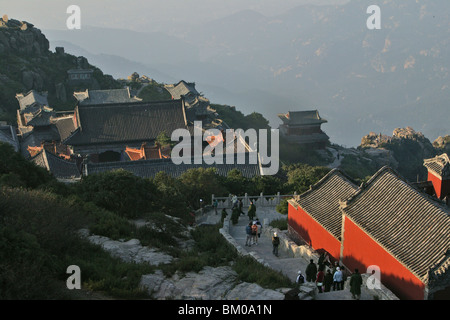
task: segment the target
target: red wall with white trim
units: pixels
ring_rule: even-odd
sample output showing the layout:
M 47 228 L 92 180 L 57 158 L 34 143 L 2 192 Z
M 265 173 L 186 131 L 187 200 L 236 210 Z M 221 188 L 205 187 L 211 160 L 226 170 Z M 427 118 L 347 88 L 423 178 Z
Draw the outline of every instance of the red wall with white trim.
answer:
M 382 247 L 370 237 L 346 216 L 344 224 L 343 255 L 343 264 L 352 271 L 357 267 L 361 273 L 365 273 L 369 265 L 376 265 L 380 268 L 381 276 L 381 282 L 401 299 L 416 300 L 423 300 L 425 286 L 419 279 Z

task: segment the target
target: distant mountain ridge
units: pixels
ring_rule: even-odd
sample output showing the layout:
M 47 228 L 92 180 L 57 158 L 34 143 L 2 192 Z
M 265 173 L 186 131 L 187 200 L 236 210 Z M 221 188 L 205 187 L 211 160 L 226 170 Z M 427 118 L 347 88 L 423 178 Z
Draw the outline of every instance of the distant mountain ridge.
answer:
M 243 11 L 215 21 L 156 34 L 130 32 L 104 29 L 91 32 L 87 29 L 77 34 L 64 32 L 50 35 L 51 41 L 63 38 L 86 49 L 89 44 L 96 43 L 96 47 L 137 62 L 165 73 L 176 79 L 194 79 L 210 99 L 219 103 L 232 104 L 247 113 L 260 111 L 276 128 L 280 123 L 276 116 L 279 110 L 288 111 L 316 109 L 329 121 L 324 129 L 337 143 L 357 146 L 361 137 L 369 131 L 390 133 L 394 128 L 412 126 L 433 140 L 442 135 L 450 134 L 446 112 L 450 98 L 449 75 L 450 47 L 450 3 L 425 0 L 399 2 L 391 0 L 369 3 L 381 6 L 382 30 L 368 30 L 366 26 L 368 2 L 360 0 L 354 0 L 344 5 L 303 5 L 280 15 L 268 17 L 253 11 Z M 115 39 L 110 43 L 101 43 L 107 39 Z M 105 39 L 99 42 L 99 34 Z M 227 94 L 232 102 L 227 102 Z

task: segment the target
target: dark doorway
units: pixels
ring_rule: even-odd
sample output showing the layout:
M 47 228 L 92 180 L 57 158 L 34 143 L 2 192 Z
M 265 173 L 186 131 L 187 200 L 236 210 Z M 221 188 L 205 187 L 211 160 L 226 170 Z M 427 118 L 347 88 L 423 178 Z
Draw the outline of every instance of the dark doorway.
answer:
M 99 162 L 113 162 L 120 161 L 121 155 L 120 153 L 112 151 L 107 151 L 100 154 L 99 155 Z

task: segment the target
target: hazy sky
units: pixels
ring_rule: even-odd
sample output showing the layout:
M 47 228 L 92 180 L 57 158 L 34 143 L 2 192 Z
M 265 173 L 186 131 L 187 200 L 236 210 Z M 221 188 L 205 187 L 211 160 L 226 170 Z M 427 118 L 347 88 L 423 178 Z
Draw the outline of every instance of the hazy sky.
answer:
M 40 29 L 65 29 L 68 16 L 66 12 L 68 5 L 78 5 L 81 9 L 81 21 L 83 25 L 147 31 L 159 31 L 172 23 L 177 24 L 203 22 L 223 17 L 227 15 L 247 9 L 256 11 L 267 16 L 279 14 L 299 5 L 307 3 L 312 4 L 343 4 L 349 0 L 228 0 L 115 0 L 18 0 L 11 1 L 1 0 L 0 9 L 0 16 L 6 14 L 11 18 L 28 21 Z

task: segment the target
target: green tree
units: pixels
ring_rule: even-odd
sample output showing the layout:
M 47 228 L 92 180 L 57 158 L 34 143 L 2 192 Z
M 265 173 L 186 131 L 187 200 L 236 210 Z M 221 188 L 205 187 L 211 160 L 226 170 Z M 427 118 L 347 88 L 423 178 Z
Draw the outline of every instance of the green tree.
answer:
M 264 116 L 260 113 L 254 112 L 250 114 L 245 116 L 244 119 L 246 123 L 246 130 L 247 128 L 260 129 L 270 129 L 269 121 L 263 117 Z
M 164 131 L 162 131 L 157 137 L 155 141 L 161 145 L 162 146 L 172 145 L 171 137 Z
M 279 192 L 284 194 L 284 185 L 280 178 L 273 176 L 256 176 L 250 179 L 248 193 L 252 195 L 257 195 L 261 193 L 261 192 L 266 195 L 275 195 Z
M 157 206 L 158 210 L 165 213 L 170 215 L 179 217 L 185 220 L 188 218 L 188 206 L 189 202 L 185 193 L 184 186 L 181 181 L 172 177 L 165 172 L 158 172 L 153 179 L 153 183 L 156 187 L 158 191 Z
M 286 171 L 287 179 L 286 188 L 292 192 L 302 193 L 308 190 L 310 186 L 316 183 L 330 171 L 330 169 L 325 167 L 315 167 L 305 164 L 297 164 L 284 167 L 284 171 Z
M 190 169 L 183 173 L 179 178 L 179 179 L 183 185 L 183 189 L 189 204 L 191 206 L 194 208 L 200 208 L 200 199 L 207 203 L 210 201 L 212 194 L 223 194 L 225 188 L 219 184 L 219 179 L 218 179 L 214 168 L 196 168 L 194 169 Z
M 242 175 L 241 171 L 235 168 L 235 169 L 230 170 L 227 175 L 225 182 L 224 180 L 224 185 L 230 194 L 242 195 L 245 194 L 248 188 L 248 179 L 247 179 Z

